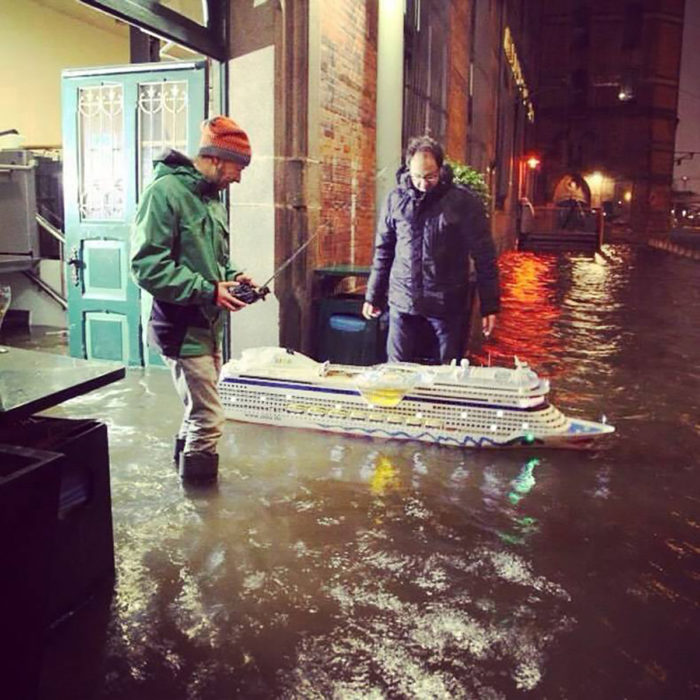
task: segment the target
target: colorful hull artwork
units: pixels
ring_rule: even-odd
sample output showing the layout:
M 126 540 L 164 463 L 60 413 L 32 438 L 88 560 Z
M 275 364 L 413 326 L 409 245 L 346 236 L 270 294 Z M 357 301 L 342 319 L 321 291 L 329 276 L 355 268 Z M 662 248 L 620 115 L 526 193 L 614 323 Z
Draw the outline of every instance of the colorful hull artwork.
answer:
M 386 439 L 415 440 L 460 447 L 494 447 L 539 446 L 566 448 L 590 448 L 600 437 L 614 433 L 614 428 L 606 423 L 568 417 L 548 402 L 549 382 L 515 357 L 515 368 L 470 366 L 466 359 L 460 364 L 433 366 L 405 363 L 388 363 L 367 367 L 318 362 L 298 352 L 277 347 L 246 349 L 240 359 L 226 362 L 220 375 L 219 390 L 227 419 Z

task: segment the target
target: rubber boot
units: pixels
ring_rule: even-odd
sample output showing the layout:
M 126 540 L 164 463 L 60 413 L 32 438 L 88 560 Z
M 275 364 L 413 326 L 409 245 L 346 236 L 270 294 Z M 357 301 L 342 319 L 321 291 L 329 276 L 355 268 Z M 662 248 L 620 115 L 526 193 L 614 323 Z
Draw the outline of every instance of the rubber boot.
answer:
M 179 474 L 181 479 L 185 482 L 192 484 L 201 484 L 210 483 L 216 481 L 218 473 L 218 465 L 219 457 L 217 453 L 203 452 L 182 452 L 179 457 Z
M 176 436 L 174 444 L 173 460 L 176 465 L 179 465 L 179 459 L 182 452 L 185 446 L 186 441 L 185 438 L 181 438 Z

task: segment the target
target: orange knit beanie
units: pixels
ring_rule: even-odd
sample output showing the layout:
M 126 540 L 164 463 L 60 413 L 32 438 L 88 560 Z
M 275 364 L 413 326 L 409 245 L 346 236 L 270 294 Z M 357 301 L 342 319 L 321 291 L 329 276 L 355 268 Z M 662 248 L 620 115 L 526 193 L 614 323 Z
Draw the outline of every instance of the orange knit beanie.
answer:
M 212 156 L 234 161 L 244 166 L 250 163 L 252 153 L 250 143 L 247 134 L 231 118 L 224 116 L 216 116 L 203 122 L 201 127 L 202 133 L 200 142 L 199 155 Z

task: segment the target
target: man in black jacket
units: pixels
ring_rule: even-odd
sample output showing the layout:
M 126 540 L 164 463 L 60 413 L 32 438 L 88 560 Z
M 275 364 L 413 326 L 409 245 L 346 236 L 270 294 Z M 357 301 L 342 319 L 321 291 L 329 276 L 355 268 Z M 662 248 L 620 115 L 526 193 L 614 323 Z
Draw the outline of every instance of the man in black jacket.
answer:
M 411 139 L 406 153 L 405 166 L 397 174 L 398 186 L 389 193 L 378 223 L 372 269 L 368 283 L 363 312 L 366 318 L 377 317 L 388 302 L 390 314 L 387 352 L 389 361 L 429 361 L 445 363 L 463 358 L 463 341 L 468 320 L 469 276 L 469 258 L 474 260 L 484 335 L 490 334 L 495 324 L 495 315 L 501 306 L 497 260 L 484 205 L 478 197 L 466 187 L 453 182 L 451 169 L 445 164 L 442 147 L 429 136 Z M 432 347 L 426 358 L 426 346 Z

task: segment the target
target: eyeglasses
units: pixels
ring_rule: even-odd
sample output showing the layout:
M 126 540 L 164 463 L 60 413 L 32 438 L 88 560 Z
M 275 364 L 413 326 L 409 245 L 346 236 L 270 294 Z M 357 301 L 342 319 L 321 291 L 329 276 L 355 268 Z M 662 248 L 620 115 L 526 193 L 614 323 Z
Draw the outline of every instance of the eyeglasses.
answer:
M 419 181 L 429 183 L 437 183 L 439 179 L 439 172 L 433 172 L 435 173 L 421 174 L 415 173 L 411 173 L 411 178 L 415 181 Z

